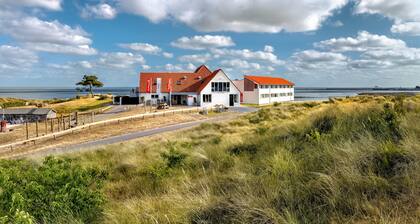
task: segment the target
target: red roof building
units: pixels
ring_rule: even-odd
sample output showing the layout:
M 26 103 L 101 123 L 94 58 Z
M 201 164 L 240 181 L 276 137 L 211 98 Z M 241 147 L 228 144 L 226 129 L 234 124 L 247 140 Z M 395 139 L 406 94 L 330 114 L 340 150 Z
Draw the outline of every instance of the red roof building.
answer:
M 193 72 L 144 72 L 140 73 L 139 86 L 140 102 L 147 102 L 148 100 L 169 102 L 172 104 L 199 105 L 208 104 L 214 104 L 218 102 L 227 106 L 231 106 L 228 93 L 235 95 L 237 91 L 238 98 L 232 97 L 235 105 L 238 100 L 240 92 L 225 73 L 220 68 L 212 72 L 207 66 L 202 65 Z M 222 88 L 216 91 L 215 86 L 219 87 L 219 82 L 221 87 Z M 206 95 L 204 100 L 203 95 Z M 214 79 L 218 76 L 217 80 Z
M 243 82 L 243 103 L 262 105 L 260 104 L 270 104 L 275 102 L 279 102 L 290 101 L 294 100 L 294 88 L 295 84 L 283 78 L 276 77 L 262 76 L 257 76 L 245 75 Z

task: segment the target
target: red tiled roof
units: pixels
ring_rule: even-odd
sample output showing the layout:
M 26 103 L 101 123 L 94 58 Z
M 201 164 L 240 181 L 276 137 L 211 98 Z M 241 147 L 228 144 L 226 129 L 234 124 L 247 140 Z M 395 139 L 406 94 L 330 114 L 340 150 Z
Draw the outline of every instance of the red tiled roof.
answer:
M 161 77 L 161 93 L 168 93 L 167 84 L 168 86 L 169 79 L 172 79 L 172 92 L 197 92 L 201 91 L 200 88 L 204 82 L 208 82 L 210 81 L 206 78 L 213 74 L 205 65 L 201 65 L 203 66 L 198 67 L 195 72 L 191 73 L 192 72 L 144 72 L 140 73 L 140 77 L 139 90 L 142 93 L 146 93 L 147 85 L 147 80 L 152 79 L 152 85 L 151 92 L 154 93 L 156 92 L 156 79 Z
M 194 73 L 202 74 L 203 75 L 210 75 L 212 73 L 210 69 L 205 65 L 202 65 L 200 66 L 196 69 Z
M 244 78 L 252 81 L 257 84 L 270 85 L 290 85 L 294 86 L 295 84 L 285 79 L 276 77 L 262 76 L 244 76 Z
M 221 72 L 221 69 L 218 69 L 216 70 L 208 76 L 207 77 L 202 83 L 199 87 L 197 92 L 201 92 L 207 85 L 217 74 L 220 70 Z

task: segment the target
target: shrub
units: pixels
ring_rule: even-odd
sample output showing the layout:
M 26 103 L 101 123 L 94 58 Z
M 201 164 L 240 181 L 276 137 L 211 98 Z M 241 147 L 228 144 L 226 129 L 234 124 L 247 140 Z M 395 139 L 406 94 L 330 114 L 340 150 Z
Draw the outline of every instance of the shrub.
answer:
M 396 175 L 400 174 L 405 169 L 412 163 L 414 159 L 405 152 L 392 144 L 388 143 L 379 148 L 380 149 L 368 156 L 367 164 L 363 166 L 365 169 L 368 167 L 373 170 L 371 171 L 380 177 L 390 178 Z
M 14 222 L 18 220 L 28 220 L 20 223 L 30 223 L 29 220 L 34 222 L 53 223 L 57 220 L 65 217 L 86 222 L 93 222 L 101 213 L 101 207 L 104 202 L 104 197 L 101 191 L 102 181 L 105 177 L 104 173 L 100 172 L 95 169 L 86 169 L 75 164 L 70 160 L 64 160 L 47 157 L 41 165 L 33 164 L 27 161 L 0 161 L 0 185 L 2 192 L 0 195 L 0 215 L 9 222 Z
M 257 113 L 253 113 L 248 119 L 251 124 L 257 124 L 263 121 L 269 120 L 270 118 L 270 110 L 268 109 L 260 109 Z
M 235 155 L 246 154 L 256 154 L 258 150 L 258 146 L 254 144 L 253 144 L 245 143 L 247 144 L 242 144 L 234 146 L 228 150 L 231 154 Z
M 169 148 L 171 149 L 167 152 L 161 153 L 161 157 L 165 160 L 167 168 L 174 168 L 183 165 L 186 157 L 187 155 L 183 153 L 182 153 L 177 150 L 173 148 Z

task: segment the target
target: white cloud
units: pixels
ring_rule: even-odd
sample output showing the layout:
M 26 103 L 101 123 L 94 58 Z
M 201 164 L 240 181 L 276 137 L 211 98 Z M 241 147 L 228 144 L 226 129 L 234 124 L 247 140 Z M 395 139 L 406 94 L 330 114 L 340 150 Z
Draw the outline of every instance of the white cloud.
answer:
M 173 58 L 174 56 L 174 54 L 172 53 L 167 52 L 163 52 L 162 55 L 166 58 Z
M 420 22 L 408 22 L 404 23 L 399 23 L 395 24 L 391 27 L 391 31 L 394 33 L 406 34 L 414 36 L 420 36 Z
M 13 46 L 5 45 L 0 45 L 0 71 L 13 70 L 19 70 L 23 68 L 28 68 L 30 67 L 34 64 L 38 62 L 38 58 L 36 54 L 31 51 L 17 47 Z
M 90 47 L 92 42 L 87 33 L 82 28 L 78 27 L 73 28 L 57 21 L 44 21 L 34 17 L 27 16 L 18 12 L 14 12 L 0 15 L 0 34 L 8 35 L 21 42 L 28 48 L 33 50 L 57 53 L 62 53 L 86 55 L 91 55 L 96 54 L 96 50 Z
M 266 52 L 273 53 L 275 51 L 273 46 L 267 45 L 264 47 L 264 51 Z
M 217 31 L 254 32 L 268 32 L 275 33 L 284 30 L 290 32 L 300 32 L 317 30 L 325 19 L 333 14 L 334 11 L 344 6 L 348 0 L 303 0 L 299 1 L 279 0 L 266 0 L 262 1 L 248 0 L 224 1 L 226 0 L 204 0 L 200 1 L 180 0 L 156 0 L 152 1 L 148 0 L 117 0 L 119 8 L 126 12 L 146 17 L 153 22 L 158 22 L 170 18 L 188 25 L 200 31 L 212 32 Z
M 357 0 L 356 7 L 356 13 L 381 14 L 390 18 L 398 20 L 407 20 L 405 21 L 415 20 L 420 21 L 420 1 L 414 0 Z
M 151 66 L 147 65 L 143 65 L 141 66 L 143 70 L 150 70 L 151 68 Z
M 165 65 L 165 69 L 168 71 L 179 71 L 183 70 L 182 66 L 180 65 L 169 64 L 171 63 Z
M 145 43 L 130 43 L 128 44 L 119 44 L 120 47 L 137 51 L 144 53 L 151 54 L 158 54 L 163 50 L 159 47 L 151 44 Z
M 39 7 L 51 10 L 61 10 L 61 0 L 0 0 L 0 6 L 5 7 L 20 7 L 18 6 L 25 7 Z
M 326 52 L 321 52 L 313 50 L 307 50 L 303 51 L 294 53 L 287 64 L 287 68 L 293 71 L 297 70 L 326 69 L 334 69 L 338 67 L 346 66 L 349 59 L 344 55 L 340 53 Z
M 389 38 L 383 35 L 370 34 L 369 32 L 363 31 L 359 32 L 356 38 L 351 37 L 341 38 L 335 38 L 319 42 L 314 44 L 314 46 L 321 49 L 325 49 L 337 52 L 356 51 L 363 51 L 375 49 L 385 49 L 402 48 L 406 47 L 405 42 L 401 40 Z
M 261 69 L 261 65 L 257 63 L 251 63 L 247 61 L 238 59 L 233 59 L 231 60 L 225 60 L 221 61 L 221 65 L 226 66 L 231 68 L 246 69 L 253 69 L 257 70 Z
M 182 37 L 171 43 L 171 45 L 178 48 L 196 50 L 202 50 L 211 48 L 226 47 L 234 46 L 235 44 L 231 38 L 232 37 L 225 36 L 215 35 L 217 36 L 208 35 L 204 35 L 204 36 Z
M 383 15 L 394 20 L 395 24 L 392 26 L 391 31 L 395 33 L 399 33 L 411 35 L 420 35 L 420 1 L 416 0 L 358 0 L 356 4 L 356 13 L 379 14 Z
M 104 3 L 100 3 L 102 4 L 94 5 L 87 5 L 82 9 L 81 16 L 84 18 L 90 18 L 107 19 L 111 19 L 115 18 L 117 14 L 117 10 L 108 4 Z
M 180 57 L 179 56 L 179 60 L 182 62 L 186 62 L 195 63 L 203 64 L 211 60 L 212 60 L 212 58 L 211 54 L 207 53 L 205 54 L 198 54 L 188 55 L 184 55 Z
M 110 53 L 103 53 L 101 54 L 99 60 L 98 58 L 98 63 L 99 65 L 111 68 L 123 69 L 132 68 L 136 66 L 144 65 L 146 62 L 143 56 L 139 54 L 128 53 L 124 52 L 112 52 Z
M 77 63 L 82 67 L 86 69 L 90 69 L 94 67 L 93 66 L 90 62 L 86 61 L 81 61 Z
M 283 64 L 283 61 L 279 60 L 277 56 L 271 52 L 267 51 L 252 51 L 248 49 L 243 49 L 239 50 L 233 49 L 211 49 L 211 53 L 213 54 L 215 58 L 223 57 L 240 58 L 244 60 L 255 60 L 264 61 L 272 64 L 279 65 Z

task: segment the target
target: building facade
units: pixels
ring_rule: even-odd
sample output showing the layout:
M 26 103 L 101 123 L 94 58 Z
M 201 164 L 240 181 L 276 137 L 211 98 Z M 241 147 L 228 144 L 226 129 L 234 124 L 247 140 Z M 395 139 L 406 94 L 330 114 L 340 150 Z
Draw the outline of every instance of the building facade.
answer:
M 14 109 L 8 109 L 0 110 L 0 120 L 4 114 L 4 119 L 9 122 L 7 123 L 14 124 L 18 124 L 26 122 L 43 121 L 47 119 L 57 118 L 57 114 L 56 111 L 50 108 L 16 108 Z
M 243 81 L 244 85 L 243 98 L 243 102 L 247 104 L 258 104 L 256 105 L 271 104 L 277 102 L 294 101 L 294 86 L 295 84 L 285 79 L 281 78 L 262 76 L 245 76 Z
M 140 75 L 139 94 L 140 102 L 155 104 L 161 102 L 165 102 L 174 105 L 181 105 L 194 106 L 209 107 L 217 105 L 232 106 L 240 106 L 240 91 L 230 79 L 223 70 L 219 69 L 212 72 L 204 65 L 202 65 L 193 72 L 175 72 L 141 73 Z

